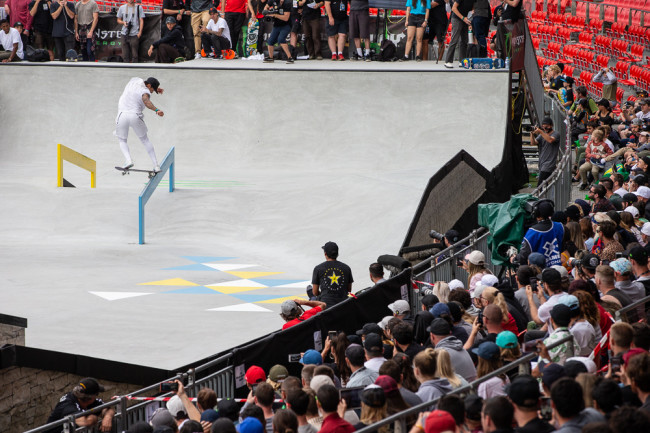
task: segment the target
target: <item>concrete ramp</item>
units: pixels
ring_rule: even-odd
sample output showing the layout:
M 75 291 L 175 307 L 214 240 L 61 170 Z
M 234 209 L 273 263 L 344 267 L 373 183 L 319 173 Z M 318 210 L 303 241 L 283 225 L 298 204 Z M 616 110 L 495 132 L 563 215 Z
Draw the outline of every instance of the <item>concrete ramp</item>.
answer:
M 440 71 L 434 64 L 366 64 L 318 62 L 302 62 L 288 67 L 240 61 L 200 61 L 166 68 L 64 65 L 3 65 L 0 77 L 0 121 L 3 126 L 0 150 L 0 248 L 2 312 L 28 318 L 27 345 L 164 368 L 174 368 L 280 328 L 279 305 L 284 299 L 304 295 L 313 267 L 324 259 L 320 246 L 331 239 L 340 245 L 340 259 L 352 266 L 355 291 L 371 285 L 366 268 L 381 254 L 397 253 L 429 177 L 462 148 L 491 169 L 502 160 L 509 78 L 505 72 Z M 148 112 L 145 117 L 159 160 L 175 145 L 177 190 L 169 194 L 164 180 L 146 207 L 146 245 L 138 245 L 137 198 L 147 180 L 146 174 L 122 176 L 113 167 L 123 161 L 113 130 L 118 98 L 130 77 L 158 77 L 165 92 L 151 99 L 166 115 L 161 119 Z M 89 173 L 64 162 L 64 177 L 77 188 L 56 188 L 56 146 L 59 142 L 97 161 L 97 189 L 90 189 Z M 128 140 L 137 168 L 151 168 L 150 160 L 132 132 Z

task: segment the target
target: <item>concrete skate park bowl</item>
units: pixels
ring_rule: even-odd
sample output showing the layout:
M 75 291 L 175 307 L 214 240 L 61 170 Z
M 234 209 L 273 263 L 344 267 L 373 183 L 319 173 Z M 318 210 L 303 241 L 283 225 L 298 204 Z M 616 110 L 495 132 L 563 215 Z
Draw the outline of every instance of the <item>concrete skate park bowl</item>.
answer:
M 3 127 L 0 151 L 2 210 L 0 214 L 2 313 L 28 318 L 27 346 L 168 369 L 184 365 L 280 328 L 279 305 L 285 299 L 303 296 L 314 266 L 324 260 L 321 245 L 330 240 L 338 242 L 341 260 L 352 267 L 355 291 L 369 286 L 367 267 L 382 254 L 397 254 L 430 178 L 463 148 L 489 172 L 502 161 L 509 95 L 509 75 L 500 71 L 445 71 L 432 64 L 368 64 L 313 62 L 268 66 L 246 61 L 214 62 L 208 67 L 145 65 L 141 67 L 50 64 L 3 65 L 0 77 L 0 117 Z M 138 196 L 148 180 L 144 172 L 123 176 L 113 168 L 123 161 L 113 130 L 118 98 L 130 77 L 157 77 L 166 92 L 151 98 L 166 116 L 144 115 L 159 159 L 175 146 L 176 191 L 169 193 L 165 177 L 146 206 L 146 244 L 138 245 Z M 56 153 L 59 142 L 97 162 L 96 188 L 91 189 L 88 172 L 64 161 L 64 178 L 77 188 L 56 188 Z M 128 139 L 136 168 L 151 169 L 151 161 L 132 132 Z

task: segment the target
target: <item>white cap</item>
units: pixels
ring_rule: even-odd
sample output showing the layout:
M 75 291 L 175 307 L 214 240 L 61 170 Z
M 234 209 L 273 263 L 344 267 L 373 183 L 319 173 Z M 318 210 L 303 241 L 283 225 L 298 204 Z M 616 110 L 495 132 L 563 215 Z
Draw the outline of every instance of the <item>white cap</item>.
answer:
M 484 265 L 485 263 L 485 256 L 481 251 L 475 250 L 470 253 L 470 254 L 466 256 L 468 261 L 473 264 L 476 265 Z
M 588 373 L 592 374 L 596 373 L 597 369 L 597 367 L 594 361 L 587 357 L 571 357 L 566 360 L 565 363 L 569 361 L 578 361 L 583 363 L 587 369 Z
M 410 311 L 410 307 L 407 301 L 403 300 L 400 299 L 388 305 L 388 308 L 395 314 L 402 314 L 406 313 Z
M 647 236 L 650 236 L 650 222 L 645 222 L 647 223 L 644 223 L 641 229 L 641 233 Z
M 182 412 L 187 413 L 182 401 L 178 395 L 174 395 L 166 404 L 167 408 L 171 414 L 174 418 L 177 418 L 179 413 Z
M 496 286 L 499 282 L 499 280 L 495 275 L 491 274 L 487 274 L 482 277 L 480 282 L 481 286 L 488 287 L 492 287 Z
M 551 267 L 559 272 L 562 278 L 569 278 L 569 275 L 567 270 L 564 266 L 558 265 L 555 265 L 551 266 Z
M 480 284 L 476 284 L 474 291 L 471 294 L 471 298 L 480 298 L 483 291 L 488 286 L 484 286 Z
M 465 289 L 464 285 L 461 281 L 457 279 L 452 279 L 448 284 L 450 290 L 463 290 Z
M 385 330 L 389 321 L 395 317 L 393 316 L 385 316 L 378 324 L 379 327 L 383 330 Z
M 630 213 L 634 218 L 638 218 L 639 217 L 639 213 L 638 209 L 633 206 L 629 206 L 625 208 L 624 211 Z
M 645 186 L 641 186 L 633 193 L 636 195 L 641 197 L 645 199 L 650 199 L 650 188 L 649 188 Z

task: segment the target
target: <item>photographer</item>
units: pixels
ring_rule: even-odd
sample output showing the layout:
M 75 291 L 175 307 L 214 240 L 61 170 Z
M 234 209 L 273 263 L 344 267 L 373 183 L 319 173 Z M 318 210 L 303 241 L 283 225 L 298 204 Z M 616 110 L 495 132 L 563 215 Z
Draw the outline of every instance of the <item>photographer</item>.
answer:
M 296 299 L 284 301 L 281 305 L 281 316 L 286 322 L 282 328 L 283 330 L 295 325 L 308 319 L 326 309 L 326 303 L 319 301 L 310 301 L 297 298 Z M 312 308 L 306 311 L 301 307 L 304 305 Z
M 144 26 L 144 11 L 141 5 L 136 5 L 134 0 L 127 0 L 127 3 L 120 6 L 117 13 L 117 23 L 123 26 L 121 31 L 122 39 L 122 52 L 124 61 L 128 63 L 137 63 L 139 55 L 139 40 L 142 35 L 142 31 Z
M 262 12 L 265 17 L 273 20 L 273 29 L 268 39 L 268 48 L 269 56 L 264 58 L 264 62 L 270 63 L 274 61 L 274 45 L 278 42 L 285 53 L 287 57 L 286 63 L 291 64 L 295 62 L 290 52 L 286 41 L 288 36 L 291 31 L 291 24 L 289 20 L 292 7 L 292 0 L 270 0 Z
M 538 186 L 553 173 L 556 167 L 560 141 L 560 135 L 557 131 L 553 131 L 553 121 L 548 117 L 543 119 L 541 127 L 536 127 L 531 133 L 530 140 L 538 145 L 539 149 L 539 167 Z

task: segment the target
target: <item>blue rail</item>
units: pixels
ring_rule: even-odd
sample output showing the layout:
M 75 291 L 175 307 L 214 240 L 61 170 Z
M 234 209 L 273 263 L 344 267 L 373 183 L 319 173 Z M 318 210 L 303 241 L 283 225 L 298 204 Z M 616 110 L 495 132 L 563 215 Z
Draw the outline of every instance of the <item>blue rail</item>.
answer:
M 172 147 L 167 154 L 160 166 L 161 171 L 151 178 L 141 193 L 139 197 L 139 244 L 144 244 L 145 230 L 145 205 L 154 192 L 167 171 L 169 171 L 169 192 L 174 192 L 174 177 L 175 155 L 175 147 Z

